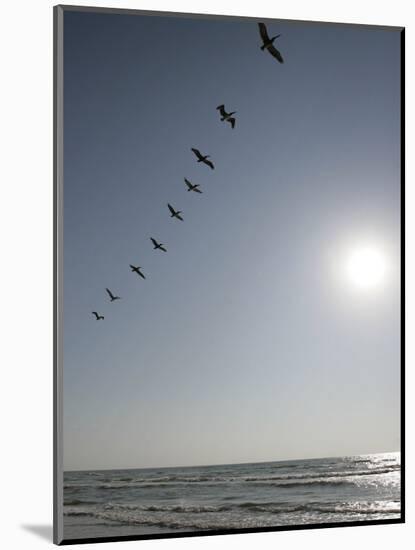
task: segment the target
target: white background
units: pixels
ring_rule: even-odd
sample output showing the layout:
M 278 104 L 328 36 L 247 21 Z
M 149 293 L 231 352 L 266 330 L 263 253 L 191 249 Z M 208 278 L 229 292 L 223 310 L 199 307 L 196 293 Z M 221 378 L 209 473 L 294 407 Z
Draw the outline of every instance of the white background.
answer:
M 2 3 L 0 18 L 0 136 L 0 249 L 1 253 L 0 346 L 1 381 L 0 392 L 1 445 L 0 484 L 0 544 L 9 550 L 46 547 L 51 545 L 52 502 L 52 164 L 52 2 L 48 0 L 11 0 Z M 202 13 L 227 14 L 405 26 L 407 62 L 407 281 L 414 280 L 414 213 L 413 110 L 415 58 L 413 37 L 415 20 L 408 0 L 381 1 L 363 0 L 292 0 L 282 3 L 263 0 L 242 4 L 240 0 L 110 1 L 80 1 L 76 4 Z M 414 399 L 411 395 L 413 376 L 410 368 L 414 363 L 414 351 L 410 341 L 414 326 L 413 319 L 414 293 L 410 286 L 407 291 L 407 397 L 407 524 L 307 531 L 106 544 L 105 548 L 177 549 L 182 548 L 234 549 L 254 546 L 266 549 L 281 547 L 318 549 L 371 548 L 409 547 L 409 537 L 415 538 L 412 497 L 414 493 L 413 438 Z

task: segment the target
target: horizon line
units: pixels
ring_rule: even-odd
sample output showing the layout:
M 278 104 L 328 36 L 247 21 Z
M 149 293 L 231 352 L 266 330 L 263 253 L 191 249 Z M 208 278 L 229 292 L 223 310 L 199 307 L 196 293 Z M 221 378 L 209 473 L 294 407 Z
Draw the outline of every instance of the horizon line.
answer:
M 290 459 L 269 460 L 240 462 L 222 463 L 200 464 L 191 465 L 161 466 L 135 467 L 129 467 L 121 468 L 123 467 L 86 469 L 63 469 L 63 473 L 99 471 L 135 470 L 161 469 L 178 468 L 194 468 L 226 466 L 234 466 L 252 464 L 264 464 L 278 462 L 294 462 L 312 460 L 319 460 L 339 458 L 358 456 L 365 456 L 383 454 L 401 454 L 401 450 L 394 450 L 392 451 L 386 451 L 367 453 L 355 453 L 347 455 L 322 456 L 296 459 L 288 458 Z

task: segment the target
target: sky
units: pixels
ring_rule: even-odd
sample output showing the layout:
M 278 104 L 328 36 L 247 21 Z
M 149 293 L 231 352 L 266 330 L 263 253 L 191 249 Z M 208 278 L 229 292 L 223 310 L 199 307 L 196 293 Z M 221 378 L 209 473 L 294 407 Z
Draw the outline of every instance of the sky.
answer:
M 281 34 L 275 43 L 285 59 L 283 66 L 262 50 L 256 20 L 247 20 L 66 12 L 64 23 L 64 469 L 109 469 L 234 463 L 335 456 L 400 450 L 400 33 L 393 29 L 267 21 L 270 35 Z M 375 247 L 384 259 L 386 276 L 376 288 L 362 290 L 347 279 L 347 255 L 363 246 Z M 228 111 L 237 111 L 235 128 L 221 121 L 215 107 L 224 103 Z M 215 170 L 196 162 L 191 146 L 211 155 Z M 187 192 L 183 177 L 200 184 L 203 194 Z M 184 222 L 170 218 L 167 202 L 183 211 Z M 151 236 L 165 244 L 168 253 L 152 250 Z M 142 266 L 146 281 L 130 271 L 129 264 Z M 105 287 L 123 298 L 110 304 Z M 97 322 L 90 312 L 97 311 L 106 318 Z

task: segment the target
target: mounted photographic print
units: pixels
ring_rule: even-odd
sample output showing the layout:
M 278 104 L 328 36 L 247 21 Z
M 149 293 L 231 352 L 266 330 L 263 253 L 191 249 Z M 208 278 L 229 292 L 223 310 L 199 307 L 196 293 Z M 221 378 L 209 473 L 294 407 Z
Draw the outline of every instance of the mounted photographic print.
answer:
M 55 422 L 54 539 L 56 544 L 236 533 L 404 522 L 403 389 L 403 194 L 404 28 L 62 6 L 55 9 Z

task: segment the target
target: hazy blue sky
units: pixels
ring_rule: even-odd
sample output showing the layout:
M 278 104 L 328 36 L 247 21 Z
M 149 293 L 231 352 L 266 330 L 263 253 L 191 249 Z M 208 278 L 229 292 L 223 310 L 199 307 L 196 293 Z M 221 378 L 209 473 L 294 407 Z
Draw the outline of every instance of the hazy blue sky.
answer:
M 286 61 L 283 66 L 261 49 L 257 23 L 250 20 L 215 20 L 65 12 L 64 27 L 64 439 L 65 469 L 165 466 L 272 460 L 399 450 L 399 226 L 400 220 L 399 31 L 383 29 L 281 22 L 267 22 L 271 34 L 283 34 L 276 42 Z M 356 289 L 341 275 L 348 251 L 368 242 L 376 244 L 390 268 L 383 286 L 366 292 Z M 238 114 L 235 131 L 220 121 L 215 107 L 221 103 Z M 195 162 L 191 146 L 212 155 L 215 171 Z M 201 185 L 204 195 L 186 192 L 183 176 Z M 183 211 L 184 223 L 169 217 L 167 201 Z M 150 235 L 165 243 L 169 252 L 152 251 Z M 129 263 L 144 267 L 145 281 L 129 271 Z M 109 304 L 105 286 L 123 297 L 119 302 Z M 93 320 L 92 309 L 106 315 L 103 323 Z

